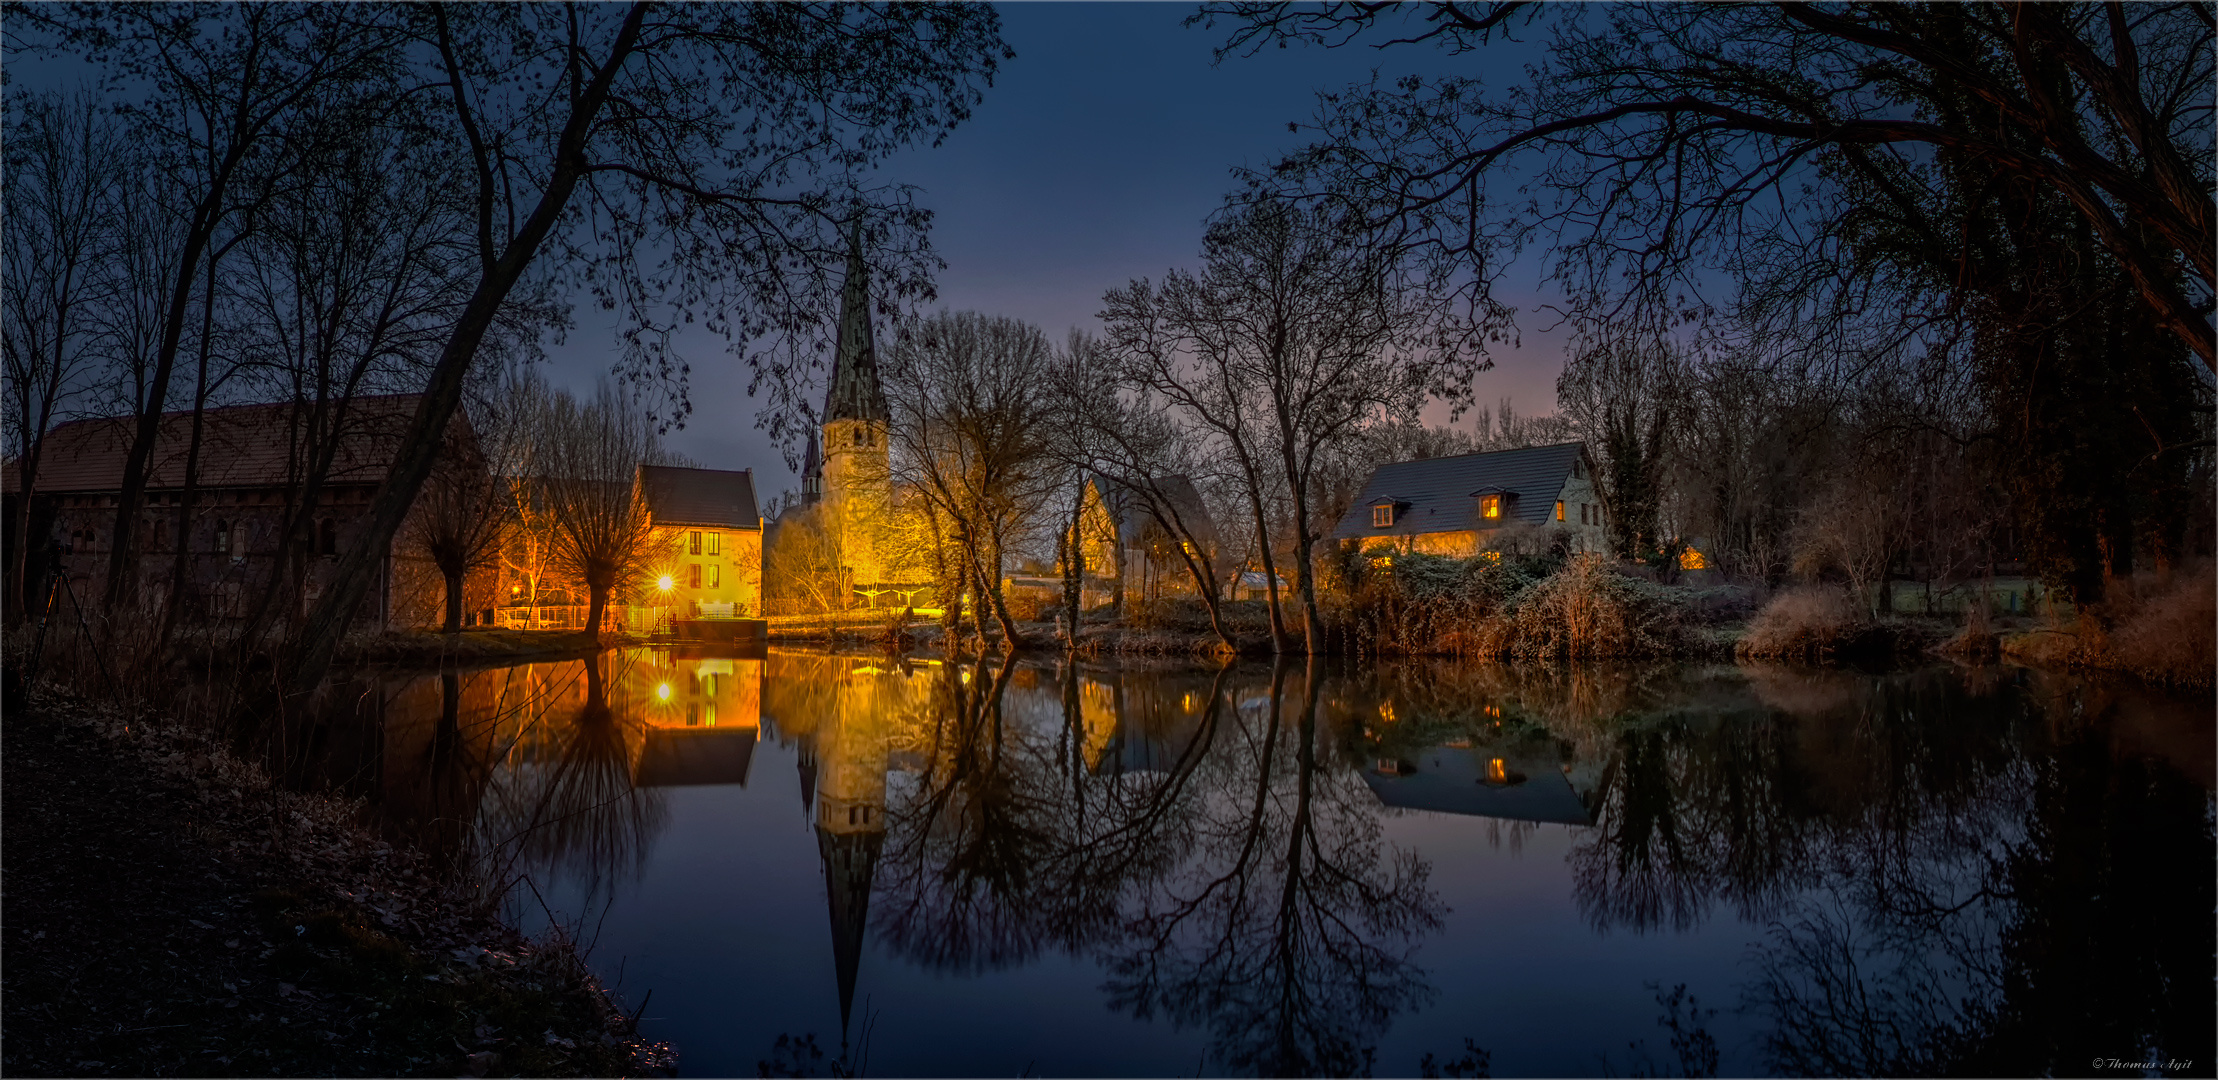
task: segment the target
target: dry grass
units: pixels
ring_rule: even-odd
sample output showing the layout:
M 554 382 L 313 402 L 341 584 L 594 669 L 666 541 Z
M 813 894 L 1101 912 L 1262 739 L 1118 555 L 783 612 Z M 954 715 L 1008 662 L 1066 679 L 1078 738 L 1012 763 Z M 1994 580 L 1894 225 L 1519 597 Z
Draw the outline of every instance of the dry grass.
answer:
M 1356 578 L 1352 596 L 1332 614 L 1340 639 L 1357 652 L 1527 659 L 1587 659 L 1665 655 L 1684 648 L 1688 592 L 1632 579 L 1616 571 L 1602 555 L 1581 554 L 1552 566 L 1537 560 L 1479 557 L 1463 560 L 1405 553 Z
M 1825 662 L 1865 649 L 1874 628 L 1857 603 L 1838 587 L 1810 586 L 1784 590 L 1758 612 L 1736 648 L 1737 657 Z
M 2218 666 L 2218 574 L 2208 562 L 2187 571 L 2164 577 L 2153 576 L 2114 586 L 2112 597 L 2100 607 L 2081 613 L 2070 621 L 2003 640 L 2003 654 L 2024 663 L 2093 668 L 2130 674 L 2160 685 L 2207 689 L 2213 685 L 2214 666 Z

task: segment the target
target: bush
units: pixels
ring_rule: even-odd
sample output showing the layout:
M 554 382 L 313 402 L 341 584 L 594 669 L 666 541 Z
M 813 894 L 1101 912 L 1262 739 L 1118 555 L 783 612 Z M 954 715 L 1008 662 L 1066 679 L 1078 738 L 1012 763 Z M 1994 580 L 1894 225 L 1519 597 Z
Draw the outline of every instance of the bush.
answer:
M 1740 657 L 1825 662 L 1863 649 L 1875 628 L 1865 617 L 1862 608 L 1838 587 L 1817 586 L 1788 589 L 1780 593 L 1756 615 L 1735 651 Z
M 1513 601 L 1514 633 L 1511 648 L 1518 657 L 1532 659 L 1577 659 L 1664 654 L 1673 650 L 1685 598 L 1677 591 L 1628 578 L 1612 570 L 1601 555 L 1583 554 L 1570 558 L 1558 572 L 1529 586 Z
M 2218 651 L 2218 577 L 2208 563 L 2165 580 L 2149 579 L 2116 585 L 2112 598 L 2099 607 L 2079 613 L 2070 623 L 2011 637 L 2002 643 L 2003 653 L 2025 663 L 2088 667 L 2127 673 L 2165 686 L 2211 688 Z
M 1359 562 L 1348 571 L 1349 589 L 1344 609 L 1333 620 L 1351 651 L 1414 655 L 1439 654 L 1482 657 L 1575 658 L 1651 655 L 1673 651 L 1686 600 L 1684 591 L 1634 581 L 1617 572 L 1599 555 L 1517 557 L 1488 552 L 1465 559 L 1415 553 Z

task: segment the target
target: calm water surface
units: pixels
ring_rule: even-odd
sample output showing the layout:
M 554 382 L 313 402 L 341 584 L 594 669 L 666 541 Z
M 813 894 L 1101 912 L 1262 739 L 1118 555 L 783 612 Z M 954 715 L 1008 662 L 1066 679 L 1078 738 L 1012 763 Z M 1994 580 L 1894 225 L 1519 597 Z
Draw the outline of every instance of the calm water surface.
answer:
M 2193 1060 L 2185 1074 L 2213 1074 L 2212 703 L 2013 669 L 1866 674 L 1723 666 L 1539 669 L 1423 663 L 1211 669 L 773 653 L 748 659 L 655 648 L 487 671 L 358 677 L 301 766 L 367 799 L 382 822 L 461 872 L 520 878 L 518 917 L 570 926 L 693 1076 L 855 1072 L 883 1075 L 1453 1074 L 1479 1067 L 1498 1075 L 2091 1072 L 2094 1058 Z

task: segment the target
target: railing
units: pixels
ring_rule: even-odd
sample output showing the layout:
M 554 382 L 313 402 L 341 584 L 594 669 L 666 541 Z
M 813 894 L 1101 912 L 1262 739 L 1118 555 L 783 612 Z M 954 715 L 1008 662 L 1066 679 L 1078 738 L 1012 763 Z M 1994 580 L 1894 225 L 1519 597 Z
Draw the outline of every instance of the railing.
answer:
M 590 611 L 589 605 L 517 605 L 497 609 L 497 619 L 500 626 L 507 629 L 532 630 L 585 630 Z M 623 618 L 625 608 L 611 603 L 603 623 L 611 623 Z

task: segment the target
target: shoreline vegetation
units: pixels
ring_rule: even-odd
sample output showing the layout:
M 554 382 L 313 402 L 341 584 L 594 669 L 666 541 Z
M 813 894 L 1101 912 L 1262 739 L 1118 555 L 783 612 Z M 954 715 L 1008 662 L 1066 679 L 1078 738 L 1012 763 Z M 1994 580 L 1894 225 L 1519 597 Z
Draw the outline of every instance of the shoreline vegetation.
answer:
M 1457 558 L 1404 553 L 1389 559 L 1359 558 L 1333 568 L 1320 598 L 1329 652 L 1353 656 L 1440 656 L 1489 661 L 1572 661 L 1631 658 L 1766 660 L 1826 666 L 1912 661 L 1928 655 L 2110 673 L 2176 689 L 2211 689 L 2218 588 L 2211 563 L 2119 581 L 2102 607 L 2076 613 L 2059 604 L 2038 612 L 2006 614 L 1974 604 L 1940 613 L 1874 613 L 1841 585 L 1790 585 L 1774 591 L 1733 583 L 1696 586 L 1664 584 L 1591 555 Z M 1086 611 L 1074 646 L 1078 653 L 1193 657 L 1270 655 L 1268 615 L 1263 601 L 1219 602 L 1218 613 L 1232 644 L 1216 633 L 1207 607 L 1191 597 L 1172 597 Z M 457 633 L 406 631 L 351 639 L 343 655 L 354 662 L 411 665 L 542 660 L 587 655 L 598 647 L 662 643 L 644 635 L 593 636 L 579 631 L 468 630 Z M 909 612 L 873 617 L 850 611 L 818 620 L 782 618 L 769 628 L 769 644 L 905 650 L 944 646 L 950 629 Z M 1056 620 L 1014 618 L 1015 651 L 1065 651 L 1064 630 Z M 998 625 L 987 624 L 989 646 L 1007 647 Z
M 666 1044 L 648 1043 L 562 930 L 529 940 L 498 917 L 488 891 L 441 877 L 421 854 L 363 831 L 357 804 L 336 795 L 290 791 L 206 732 L 152 713 L 94 701 L 41 685 L 12 693 L 5 730 L 6 1024 L 5 1071 L 11 1075 L 182 1075 L 599 1076 L 672 1074 L 676 1055 Z

